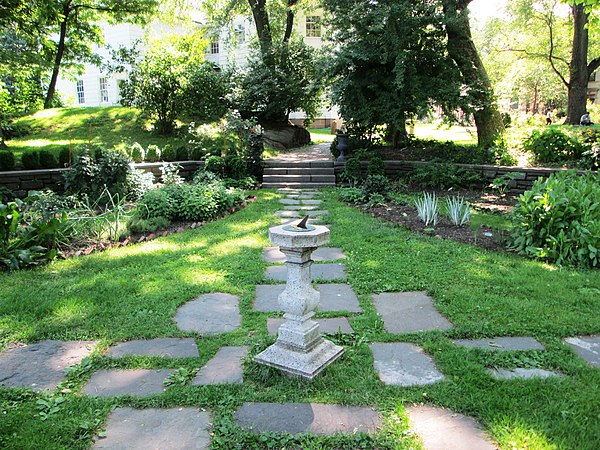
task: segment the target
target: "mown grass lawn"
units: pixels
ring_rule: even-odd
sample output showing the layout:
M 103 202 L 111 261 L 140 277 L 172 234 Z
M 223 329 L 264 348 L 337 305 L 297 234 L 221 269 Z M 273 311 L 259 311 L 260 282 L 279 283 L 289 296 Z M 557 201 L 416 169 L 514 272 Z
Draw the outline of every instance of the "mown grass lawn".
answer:
M 162 148 L 166 144 L 178 145 L 183 142 L 178 138 L 174 136 L 167 137 L 161 136 L 150 130 L 147 123 L 139 117 L 139 111 L 134 108 L 117 107 L 76 107 L 42 110 L 15 121 L 17 128 L 24 128 L 32 131 L 26 135 L 7 142 L 8 148 L 14 152 L 18 159 L 23 151 L 32 150 L 49 150 L 57 155 L 62 148 L 74 148 L 82 144 L 90 142 L 103 145 L 108 148 L 123 142 L 130 144 L 138 142 L 145 148 L 150 144 L 155 144 Z
M 40 415 L 39 395 L 20 389 L 0 389 L 0 448 L 88 448 L 94 435 L 102 429 L 109 411 L 118 404 L 139 407 L 193 406 L 212 410 L 213 417 L 213 446 L 218 449 L 253 448 L 388 448 L 392 449 L 417 448 L 417 442 L 407 433 L 404 405 L 423 402 L 450 408 L 477 418 L 503 449 L 596 449 L 600 447 L 600 371 L 579 359 L 561 340 L 569 336 L 600 333 L 600 272 L 571 270 L 415 234 L 372 218 L 337 201 L 333 190 L 325 194 L 333 246 L 344 248 L 349 282 L 358 295 L 365 313 L 348 315 L 357 335 L 336 338 L 346 349 L 344 356 L 310 384 L 251 363 L 250 358 L 274 341 L 266 333 L 267 314 L 252 311 L 256 283 L 261 285 L 266 264 L 261 258 L 262 248 L 268 244 L 267 228 L 280 222 L 272 213 L 280 208 L 277 192 L 259 190 L 257 201 L 238 213 L 199 228 L 133 246 L 54 263 L 39 270 L 0 274 L 0 350 L 15 341 L 30 342 L 45 339 L 93 339 L 102 344 L 90 363 L 69 374 L 66 386 L 73 392 L 53 395 L 65 399 L 51 416 Z M 374 436 L 292 436 L 268 434 L 258 437 L 238 429 L 233 420 L 233 411 L 245 401 L 295 402 L 300 401 L 369 405 L 378 408 L 386 418 L 384 430 Z M 251 349 L 245 368 L 243 385 L 211 386 L 174 386 L 161 395 L 144 398 L 94 399 L 77 393 L 94 371 L 103 368 L 199 368 L 224 345 L 249 345 Z M 455 324 L 453 330 L 401 335 L 386 333 L 372 305 L 371 294 L 386 291 L 416 291 L 425 290 L 435 299 L 438 309 Z M 434 385 L 408 388 L 385 386 L 377 378 L 368 342 L 409 341 L 425 348 L 447 379 Z M 178 331 L 172 319 L 178 306 L 202 293 L 225 292 L 241 296 L 242 326 L 236 331 L 217 336 L 200 337 Z M 151 357 L 131 357 L 116 361 L 101 354 L 111 344 L 132 338 L 195 336 L 201 358 L 173 360 Z M 455 347 L 450 339 L 529 335 L 543 343 L 547 351 L 492 353 Z M 516 381 L 494 381 L 484 368 L 493 367 L 538 367 L 557 371 L 565 376 L 559 379 Z

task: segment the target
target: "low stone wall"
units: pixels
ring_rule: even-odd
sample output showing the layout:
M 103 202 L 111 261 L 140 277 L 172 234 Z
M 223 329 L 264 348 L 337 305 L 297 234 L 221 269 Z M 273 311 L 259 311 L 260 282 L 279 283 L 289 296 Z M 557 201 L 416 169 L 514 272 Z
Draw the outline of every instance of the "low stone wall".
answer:
M 64 188 L 64 179 L 63 174 L 67 169 L 43 169 L 39 170 L 29 170 L 7 171 L 0 172 L 0 185 L 5 186 L 11 190 L 15 196 L 22 198 L 27 196 L 28 191 L 48 189 L 58 192 L 63 192 Z M 196 171 L 204 165 L 204 161 L 181 161 L 177 162 L 181 167 L 179 174 L 186 179 L 191 179 Z M 133 165 L 139 170 L 153 173 L 156 179 L 160 179 L 162 163 L 139 163 Z
M 472 169 L 482 174 L 490 182 L 496 178 L 508 173 L 514 173 L 518 174 L 515 179 L 510 181 L 510 191 L 516 193 L 521 193 L 531 188 L 534 181 L 541 177 L 547 179 L 551 174 L 567 170 L 560 168 L 538 168 L 507 166 L 483 165 L 457 164 L 460 167 Z M 385 171 L 386 176 L 393 179 L 411 172 L 417 167 L 435 163 L 428 162 L 412 161 L 384 161 Z M 335 162 L 335 168 L 336 178 L 341 173 L 345 165 L 344 163 Z M 367 172 L 368 163 L 363 160 L 361 167 L 364 176 Z

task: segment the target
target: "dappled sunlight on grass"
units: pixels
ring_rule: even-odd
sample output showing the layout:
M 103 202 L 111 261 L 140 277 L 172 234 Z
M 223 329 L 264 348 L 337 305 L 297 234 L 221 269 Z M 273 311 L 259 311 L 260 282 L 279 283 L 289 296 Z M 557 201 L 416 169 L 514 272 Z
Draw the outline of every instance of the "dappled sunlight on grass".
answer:
M 534 427 L 528 425 L 521 421 L 513 420 L 505 417 L 491 426 L 493 434 L 503 448 L 507 448 L 513 450 L 556 450 L 559 446 Z
M 209 249 L 208 254 L 214 256 L 226 256 L 231 255 L 235 253 L 247 251 L 246 248 L 257 249 L 261 248 L 261 243 L 255 238 L 251 236 L 240 238 L 227 240 L 213 246 Z

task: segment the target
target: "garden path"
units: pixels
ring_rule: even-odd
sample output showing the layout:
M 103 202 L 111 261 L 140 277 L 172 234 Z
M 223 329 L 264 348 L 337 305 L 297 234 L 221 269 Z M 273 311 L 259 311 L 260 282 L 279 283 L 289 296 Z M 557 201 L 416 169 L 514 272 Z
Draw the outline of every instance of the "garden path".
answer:
M 330 151 L 331 142 L 315 144 L 289 150 L 279 154 L 273 159 L 289 161 L 297 161 L 301 162 L 317 160 L 330 160 L 333 158 Z

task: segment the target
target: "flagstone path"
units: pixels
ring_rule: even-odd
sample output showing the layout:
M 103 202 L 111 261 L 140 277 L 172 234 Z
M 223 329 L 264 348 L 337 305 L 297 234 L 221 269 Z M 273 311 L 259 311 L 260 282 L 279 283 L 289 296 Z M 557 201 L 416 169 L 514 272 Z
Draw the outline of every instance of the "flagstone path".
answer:
M 138 408 L 118 407 L 107 416 L 105 437 L 95 437 L 95 449 L 211 448 L 211 412 L 188 407 L 162 408 Z M 374 408 L 312 403 L 244 403 L 233 415 L 240 428 L 256 433 L 271 432 L 330 434 L 335 433 L 376 432 L 382 425 L 382 415 Z M 94 350 L 95 342 L 43 341 L 28 345 L 13 345 L 0 355 L 0 386 L 54 390 L 65 378 L 64 369 L 78 364 Z M 334 282 L 346 278 L 345 264 L 330 262 L 344 260 L 346 256 L 341 248 L 322 248 L 313 253 L 316 264 L 312 264 L 313 280 L 324 281 L 315 287 L 321 292 L 321 304 L 317 313 L 325 312 L 336 317 L 318 318 L 323 334 L 354 333 L 350 321 L 364 310 L 351 286 Z M 494 445 L 475 420 L 445 409 L 423 405 L 406 407 L 411 431 L 418 434 L 426 450 L 495 449 Z M 403 342 L 401 335 L 395 342 L 371 342 L 369 346 L 373 356 L 374 369 L 383 385 L 422 386 L 445 381 L 445 375 L 436 367 L 435 358 L 413 343 Z M 389 292 L 372 295 L 372 302 L 387 332 L 399 335 L 432 331 L 444 333 L 452 327 L 451 322 L 437 311 L 434 300 L 424 292 Z M 173 319 L 179 328 L 198 337 L 235 331 L 242 324 L 238 297 L 222 293 L 210 293 L 191 300 L 178 308 Z M 82 390 L 85 395 L 103 397 L 161 395 L 166 389 L 164 381 L 176 371 L 172 369 L 107 369 L 94 372 Z M 105 353 L 109 357 L 145 356 L 198 359 L 203 350 L 196 345 L 200 340 L 189 337 L 129 341 L 115 344 Z M 243 363 L 250 351 L 244 346 L 226 346 L 219 348 L 190 381 L 190 385 L 243 384 Z M 455 339 L 453 343 L 470 351 L 544 351 L 543 345 L 532 337 L 500 337 L 480 339 Z M 286 196 L 281 203 L 295 210 L 283 209 L 275 214 L 282 217 L 300 217 L 303 213 L 311 214 L 313 222 L 321 222 L 328 210 L 299 211 L 298 207 L 322 208 L 318 192 L 281 189 Z M 600 336 L 577 336 L 563 340 L 575 354 L 593 367 L 600 367 Z M 490 378 L 505 382 L 517 379 L 565 377 L 548 369 L 514 368 L 487 368 Z M 259 312 L 279 312 L 277 298 L 284 288 L 281 284 L 257 285 L 253 309 Z M 265 280 L 286 281 L 285 257 L 277 248 L 266 247 L 262 258 L 270 264 L 265 273 Z M 269 334 L 274 335 L 284 319 L 272 317 L 265 320 Z

